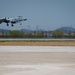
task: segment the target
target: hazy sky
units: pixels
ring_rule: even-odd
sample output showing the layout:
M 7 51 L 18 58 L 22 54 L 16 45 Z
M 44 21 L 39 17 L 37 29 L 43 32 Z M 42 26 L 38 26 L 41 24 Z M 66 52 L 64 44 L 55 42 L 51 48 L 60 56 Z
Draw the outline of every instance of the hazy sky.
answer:
M 58 28 L 62 26 L 70 26 L 72 25 L 75 29 L 75 0 L 0 0 L 0 17 L 9 17 L 9 18 L 18 16 L 22 16 L 28 19 L 27 21 L 21 23 L 24 25 L 16 24 L 15 23 L 14 27 L 9 26 L 8 28 L 6 25 L 7 24 L 2 24 L 0 25 L 0 29 L 2 28 L 6 29 L 4 28 L 9 29 L 24 29 L 26 28 L 27 29 L 29 24 L 30 28 L 30 29 L 34 29 L 34 31 L 37 27 L 38 24 L 38 28 L 49 30 L 52 30 Z

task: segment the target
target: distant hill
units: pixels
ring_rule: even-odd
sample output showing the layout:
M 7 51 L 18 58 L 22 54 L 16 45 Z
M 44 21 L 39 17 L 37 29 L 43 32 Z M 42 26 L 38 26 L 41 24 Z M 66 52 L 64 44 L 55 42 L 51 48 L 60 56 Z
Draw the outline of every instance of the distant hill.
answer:
M 38 29 L 34 30 L 36 32 L 44 32 L 46 30 L 40 29 L 36 30 Z
M 33 31 L 32 30 L 24 29 L 19 30 L 24 33 L 28 33 Z
M 40 29 L 36 30 L 33 31 L 37 32 L 53 32 L 49 30 Z
M 9 34 L 11 30 L 4 29 L 0 29 L 0 33 L 2 33 L 3 30 L 5 34 Z
M 32 30 L 24 29 L 19 30 L 24 33 L 35 32 L 45 32 L 47 31 L 40 29 L 36 30 Z
M 62 27 L 55 30 L 60 30 L 66 33 L 71 32 L 75 32 L 75 28 L 71 27 Z
M 55 30 L 60 30 L 66 33 L 73 32 L 75 32 L 75 28 L 71 27 L 62 27 Z M 32 31 L 34 30 L 22 29 L 20 31 L 24 33 L 35 32 L 47 32 L 51 33 L 53 31 L 46 31 L 41 29 L 37 30 Z M 0 29 L 0 33 L 2 33 L 3 30 L 5 34 L 9 34 L 11 30 L 4 29 Z

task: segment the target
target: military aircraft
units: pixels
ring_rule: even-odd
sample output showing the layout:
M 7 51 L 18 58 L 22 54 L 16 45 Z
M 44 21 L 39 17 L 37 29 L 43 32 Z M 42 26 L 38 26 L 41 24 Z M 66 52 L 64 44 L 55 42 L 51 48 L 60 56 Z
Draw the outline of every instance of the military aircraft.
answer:
M 21 16 L 17 16 L 19 17 L 11 18 L 5 18 L 7 17 L 0 18 L 0 25 L 2 23 L 6 23 L 8 27 L 10 22 L 12 27 L 15 26 L 12 24 L 20 23 L 20 25 L 22 25 L 21 21 L 25 21 L 28 20 L 24 18 Z

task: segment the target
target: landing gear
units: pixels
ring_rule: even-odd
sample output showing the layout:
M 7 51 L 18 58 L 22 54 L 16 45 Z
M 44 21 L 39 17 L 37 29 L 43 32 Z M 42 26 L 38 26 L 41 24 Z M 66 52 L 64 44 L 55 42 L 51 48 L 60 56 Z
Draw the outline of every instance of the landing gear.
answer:
M 22 23 L 19 24 L 22 25 Z
M 13 27 L 15 25 L 12 24 L 11 26 Z
M 7 25 L 8 26 L 9 26 L 8 22 Z

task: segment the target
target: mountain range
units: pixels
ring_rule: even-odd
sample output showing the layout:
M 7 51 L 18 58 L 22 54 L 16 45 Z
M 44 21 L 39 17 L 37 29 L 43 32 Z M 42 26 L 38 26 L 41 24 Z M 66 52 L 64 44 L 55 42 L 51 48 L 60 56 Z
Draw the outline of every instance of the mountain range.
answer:
M 71 27 L 62 27 L 57 29 L 58 30 L 60 30 L 66 33 L 71 32 L 75 32 L 75 28 Z
M 2 33 L 2 30 L 5 34 L 9 34 L 11 30 L 4 29 L 0 29 L 0 33 Z
M 75 32 L 75 28 L 71 27 L 62 27 L 55 30 L 60 30 L 66 33 L 71 32 Z M 20 31 L 24 33 L 35 32 L 37 32 L 37 30 L 32 31 L 34 30 L 22 29 Z M 2 33 L 3 30 L 5 34 L 9 34 L 11 30 L 4 29 L 0 29 L 0 33 Z M 43 30 L 39 29 L 38 32 L 45 32 L 47 31 Z M 53 31 L 48 31 L 51 32 Z

